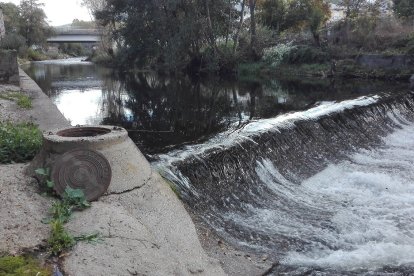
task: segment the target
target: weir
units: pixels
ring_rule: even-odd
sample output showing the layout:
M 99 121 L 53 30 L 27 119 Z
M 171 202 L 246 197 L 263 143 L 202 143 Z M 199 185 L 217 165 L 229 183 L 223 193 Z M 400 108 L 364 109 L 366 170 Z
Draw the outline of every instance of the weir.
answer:
M 158 164 L 165 177 L 176 184 L 183 199 L 194 213 L 199 216 L 220 236 L 236 247 L 251 252 L 272 255 L 279 263 L 272 272 L 306 273 L 310 271 L 323 271 L 327 275 L 340 272 L 347 274 L 377 271 L 413 271 L 412 254 L 414 248 L 412 216 L 408 213 L 414 208 L 414 202 L 406 198 L 414 192 L 411 160 L 414 156 L 410 146 L 414 129 L 414 93 L 408 92 L 393 95 L 385 94 L 337 103 L 326 103 L 306 111 L 289 114 L 272 119 L 259 120 L 231 133 L 226 133 L 202 145 L 194 146 L 162 156 Z M 395 137 L 391 135 L 396 131 L 401 133 Z

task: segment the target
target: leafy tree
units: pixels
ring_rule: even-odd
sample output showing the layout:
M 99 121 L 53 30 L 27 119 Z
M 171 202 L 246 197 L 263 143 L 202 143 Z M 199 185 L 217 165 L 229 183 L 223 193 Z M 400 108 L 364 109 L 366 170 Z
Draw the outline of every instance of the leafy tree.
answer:
M 308 23 L 310 30 L 317 45 L 320 46 L 320 31 L 323 25 L 328 21 L 331 16 L 330 5 L 323 0 L 312 0 L 310 1 L 309 2 L 309 12 Z
M 412 0 L 393 0 L 394 4 L 393 9 L 395 13 L 396 14 L 400 17 L 410 17 L 414 16 L 414 1 Z
M 48 36 L 52 35 L 52 29 L 48 25 L 46 20 L 46 16 L 42 8 L 43 4 L 36 0 L 22 0 L 20 6 L 20 33 L 26 38 L 26 42 L 28 46 L 35 45 L 40 45 L 45 43 Z
M 292 0 L 288 1 L 284 0 L 266 0 L 261 5 L 261 17 L 264 24 L 280 32 L 290 29 L 300 29 L 309 28 L 315 41 L 318 46 L 320 45 L 320 31 L 323 25 L 329 20 L 331 13 L 329 4 L 324 0 Z
M 19 7 L 12 3 L 0 3 L 0 7 L 2 8 L 4 17 L 4 21 L 7 34 L 8 33 L 19 33 L 20 29 L 20 19 L 19 21 L 20 16 L 19 11 Z
M 340 0 L 338 4 L 340 6 L 345 10 L 345 19 L 352 18 L 359 16 L 362 10 L 369 4 L 368 0 Z
M 161 64 L 169 70 L 174 71 L 185 67 L 194 60 L 205 61 L 202 57 L 203 53 L 208 54 L 209 60 L 215 60 L 222 53 L 217 44 L 218 39 L 225 37 L 229 33 L 228 28 L 233 12 L 231 6 L 234 1 L 222 0 L 196 1 L 192 0 L 151 0 L 143 1 L 121 0 L 106 0 L 104 8 L 95 12 L 96 18 L 105 26 L 111 25 L 115 27 L 113 31 L 114 40 L 121 41 L 121 63 L 144 66 Z
M 286 19 L 287 14 L 288 10 L 288 4 L 286 0 L 269 0 L 267 1 L 263 1 L 260 8 L 261 12 L 260 13 L 260 17 L 263 24 L 279 32 L 283 31 L 287 28 Z

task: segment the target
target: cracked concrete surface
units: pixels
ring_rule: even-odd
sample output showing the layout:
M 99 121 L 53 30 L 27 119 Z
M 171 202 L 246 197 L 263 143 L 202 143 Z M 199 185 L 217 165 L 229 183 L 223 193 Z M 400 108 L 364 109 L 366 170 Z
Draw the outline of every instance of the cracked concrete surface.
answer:
M 176 196 L 158 174 L 153 173 L 149 182 L 144 186 L 128 193 L 108 195 L 97 202 L 88 210 L 76 214 L 68 226 L 71 232 L 79 234 L 100 232 L 104 240 L 96 245 L 84 243 L 79 243 L 65 260 L 63 269 L 70 275 L 206 275 L 225 275 L 218 262 L 207 257 L 198 239 L 193 222 Z
M 49 236 L 49 226 L 40 222 L 47 214 L 50 207 L 50 200 L 37 194 L 36 187 L 36 182 L 23 174 L 25 166 L 21 164 L 15 164 L 13 165 L 0 165 L 0 253 L 5 252 L 13 254 L 17 254 L 28 249 L 34 249 L 44 242 Z

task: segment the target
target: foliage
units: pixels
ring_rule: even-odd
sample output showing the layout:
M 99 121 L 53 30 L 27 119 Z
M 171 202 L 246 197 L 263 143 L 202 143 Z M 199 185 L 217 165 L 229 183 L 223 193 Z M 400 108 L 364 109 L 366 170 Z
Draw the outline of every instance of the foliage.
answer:
M 18 106 L 22 108 L 28 109 L 32 108 L 32 103 L 31 98 L 24 94 L 19 92 L 7 92 L 9 93 L 0 94 L 0 99 L 3 99 L 12 101 L 16 101 Z
M 26 49 L 22 48 L 22 41 L 28 46 L 36 45 L 40 46 L 45 44 L 47 37 L 52 34 L 52 30 L 48 25 L 45 14 L 42 8 L 43 5 L 37 0 L 21 0 L 19 7 L 11 3 L 0 3 L 4 13 L 6 32 L 8 37 L 6 47 L 18 50 L 20 55 Z
M 393 0 L 394 3 L 393 7 L 394 13 L 401 17 L 410 17 L 414 16 L 414 1 L 410 0 Z
M 83 191 L 79 189 L 74 189 L 67 187 L 64 193 L 59 201 L 55 201 L 50 209 L 50 217 L 42 220 L 42 222 L 50 224 L 51 228 L 51 233 L 48 241 L 48 245 L 51 255 L 59 255 L 62 251 L 67 250 L 74 246 L 79 241 L 85 241 L 94 243 L 100 241 L 100 235 L 96 233 L 97 234 L 82 235 L 78 237 L 73 236 L 65 230 L 64 225 L 66 223 L 70 220 L 74 210 L 82 210 L 91 206 L 89 202 L 86 199 Z M 37 174 L 45 178 L 49 188 L 53 188 L 54 184 L 50 179 L 50 169 L 46 168 L 40 168 L 36 170 Z
M 49 58 L 43 54 L 43 53 L 37 50 L 32 49 L 34 48 L 29 48 L 26 54 L 28 59 L 32 61 L 41 61 Z
M 266 63 L 270 65 L 272 67 L 276 67 L 285 60 L 287 55 L 289 55 L 290 52 L 296 48 L 296 46 L 292 46 L 292 42 L 285 44 L 279 44 L 275 46 L 264 50 L 264 54 L 262 60 Z
M 50 251 L 52 255 L 58 255 L 63 251 L 71 248 L 76 244 L 75 240 L 72 235 L 69 234 L 65 229 L 62 221 L 58 220 L 54 220 L 50 223 L 51 227 L 51 234 L 48 240 L 48 243 Z
M 305 45 L 299 45 L 295 47 L 294 47 L 288 52 L 284 55 L 284 57 L 283 62 L 289 64 L 304 64 L 321 63 L 321 64 L 326 62 L 330 59 L 329 54 L 325 51 L 319 48 L 307 46 Z
M 279 32 L 287 30 L 301 30 L 307 27 L 312 34 L 317 45 L 321 44 L 319 34 L 322 27 L 330 18 L 331 14 L 329 3 L 324 0 L 293 0 L 289 1 L 285 0 L 270 0 L 268 1 L 264 1 L 261 5 L 261 11 L 260 15 L 264 24 Z
M 236 1 L 232 0 L 183 1 L 175 0 L 160 2 L 155 0 L 147 1 L 129 1 L 107 0 L 104 9 L 98 10 L 95 14 L 97 19 L 105 26 L 116 26 L 113 33 L 114 41 L 120 41 L 120 48 L 117 57 L 124 66 L 154 66 L 166 68 L 168 72 L 184 68 L 194 60 L 200 60 L 205 48 L 210 48 L 214 57 L 210 60 L 217 61 L 222 54 L 217 44 L 220 39 L 224 38 L 228 39 L 234 31 L 235 26 L 234 21 L 239 16 L 235 8 Z
M 76 56 L 84 56 L 88 54 L 88 52 L 84 46 L 83 47 L 81 43 L 63 43 L 59 45 L 59 50 L 64 53 L 69 55 Z
M 244 78 L 247 76 L 258 75 L 264 67 L 264 64 L 262 63 L 243 63 L 238 65 L 238 74 L 240 78 Z
M 73 189 L 69 187 L 67 187 L 62 197 L 63 202 L 64 204 L 80 210 L 90 207 L 90 203 L 87 201 L 83 191 L 79 189 Z
M 20 4 L 20 32 L 26 39 L 28 46 L 37 45 L 41 45 L 45 43 L 48 36 L 52 35 L 52 29 L 48 25 L 46 20 L 46 16 L 42 8 L 43 4 L 39 3 L 39 0 L 22 0 Z
M 46 276 L 53 275 L 50 269 L 42 267 L 31 257 L 15 256 L 5 256 L 0 258 L 0 276 Z
M 34 125 L 29 123 L 14 124 L 7 122 L 0 123 L 0 163 L 7 164 L 17 162 L 25 162 L 31 160 L 39 150 L 42 144 L 42 135 L 38 128 Z
M 27 50 L 26 41 L 24 37 L 18 34 L 14 33 L 9 33 L 11 34 L 6 34 L 6 35 L 0 42 L 0 47 L 1 49 L 12 50 L 17 50 L 20 56 L 24 55 L 25 54 Z

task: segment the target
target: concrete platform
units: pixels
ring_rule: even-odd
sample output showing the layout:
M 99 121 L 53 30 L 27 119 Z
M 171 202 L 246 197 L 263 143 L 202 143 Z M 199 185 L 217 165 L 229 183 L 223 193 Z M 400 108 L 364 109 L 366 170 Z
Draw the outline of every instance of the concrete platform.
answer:
M 89 209 L 75 214 L 73 219 L 67 226 L 73 234 L 89 234 L 95 231 L 101 232 L 104 238 L 102 242 L 96 245 L 80 243 L 63 258 L 63 269 L 66 275 L 80 276 L 95 275 L 209 275 L 216 276 L 225 275 L 218 262 L 209 258 L 204 251 L 199 241 L 193 222 L 180 201 L 165 181 L 154 171 L 150 169 L 145 185 L 133 185 L 111 190 Z M 48 225 L 41 224 L 40 220 L 47 215 L 52 199 L 39 195 L 33 180 L 23 175 L 24 165 L 12 165 L 10 166 L 0 166 L 0 200 L 3 204 L 0 210 L 1 230 L 0 252 L 17 253 L 38 248 L 48 237 Z M 1 102 L 0 120 L 10 120 L 16 122 L 31 121 L 39 125 L 42 131 L 70 126 L 67 121 L 50 100 L 24 72 L 20 71 L 21 90 L 33 99 L 33 110 L 21 110 L 12 102 Z M 145 159 L 141 163 L 132 165 L 151 167 Z M 132 150 L 134 145 L 128 145 Z

